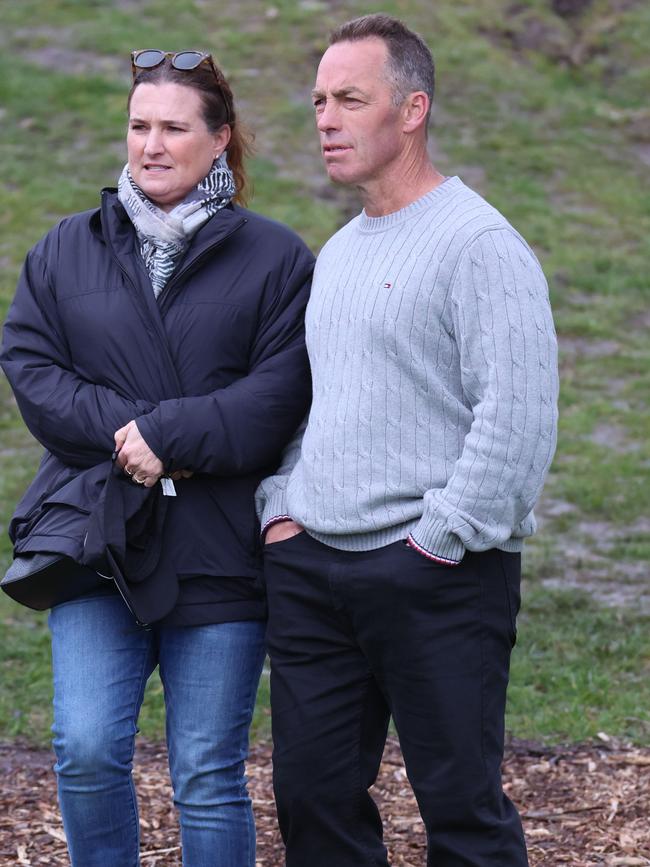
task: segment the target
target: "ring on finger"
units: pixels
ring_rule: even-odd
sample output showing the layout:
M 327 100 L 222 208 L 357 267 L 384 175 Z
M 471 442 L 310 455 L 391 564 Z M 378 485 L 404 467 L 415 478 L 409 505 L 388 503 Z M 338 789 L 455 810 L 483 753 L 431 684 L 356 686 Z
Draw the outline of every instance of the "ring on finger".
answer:
M 127 467 L 125 467 L 124 470 L 125 473 L 131 477 L 133 477 L 134 473 Z
M 136 477 L 137 476 L 133 476 L 133 481 L 134 481 L 139 484 L 145 484 L 146 480 L 146 478 L 141 479 Z

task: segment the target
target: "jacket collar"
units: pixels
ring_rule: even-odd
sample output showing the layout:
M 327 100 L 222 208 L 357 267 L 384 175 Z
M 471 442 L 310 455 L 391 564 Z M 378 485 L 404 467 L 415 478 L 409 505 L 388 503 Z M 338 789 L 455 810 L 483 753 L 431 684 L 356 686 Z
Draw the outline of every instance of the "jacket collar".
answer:
M 102 199 L 101 207 L 92 213 L 90 219 L 90 228 L 92 233 L 101 240 L 113 247 L 117 254 L 134 252 L 135 238 L 135 231 L 126 211 L 118 198 L 116 188 L 104 188 L 101 192 Z M 242 209 L 231 204 L 220 210 L 199 229 L 190 244 L 182 265 L 183 269 L 212 246 L 219 243 L 247 222 Z

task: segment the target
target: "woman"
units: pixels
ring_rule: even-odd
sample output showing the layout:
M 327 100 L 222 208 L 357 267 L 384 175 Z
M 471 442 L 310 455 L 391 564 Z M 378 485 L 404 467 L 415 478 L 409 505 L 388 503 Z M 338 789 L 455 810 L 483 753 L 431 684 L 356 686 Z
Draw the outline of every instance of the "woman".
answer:
M 17 553 L 54 550 L 80 563 L 94 562 L 87 550 L 99 524 L 107 537 L 122 535 L 153 567 L 135 579 L 117 544 L 104 547 L 124 569 L 122 584 L 150 623 L 143 629 L 112 583 L 98 578 L 98 588 L 51 609 L 54 682 L 54 741 L 59 798 L 73 867 L 139 864 L 138 817 L 131 770 L 137 719 L 147 679 L 158 664 L 164 688 L 170 769 L 180 819 L 184 866 L 244 867 L 255 862 L 254 824 L 244 773 L 249 729 L 264 652 L 265 608 L 253 494 L 306 412 L 310 394 L 302 321 L 314 259 L 300 239 L 286 228 L 243 209 L 245 138 L 237 119 L 230 88 L 208 54 L 146 51 L 132 54 L 134 80 L 128 101 L 127 162 L 116 190 L 103 190 L 101 209 L 66 218 L 30 251 L 5 326 L 1 361 L 28 427 L 47 449 L 36 478 L 19 505 L 9 530 Z M 146 546 L 132 539 L 145 527 Z

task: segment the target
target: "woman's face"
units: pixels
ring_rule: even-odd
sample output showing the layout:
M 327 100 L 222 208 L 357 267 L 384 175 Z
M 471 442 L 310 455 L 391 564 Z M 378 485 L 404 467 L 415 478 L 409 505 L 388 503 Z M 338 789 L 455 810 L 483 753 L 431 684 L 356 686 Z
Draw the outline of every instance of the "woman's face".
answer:
M 132 178 L 148 198 L 164 211 L 171 211 L 208 174 L 215 158 L 226 149 L 230 136 L 230 129 L 226 124 L 217 132 L 210 132 L 203 118 L 201 98 L 198 91 L 191 87 L 168 82 L 158 84 L 146 83 L 137 86 L 131 97 L 127 141 L 128 163 Z

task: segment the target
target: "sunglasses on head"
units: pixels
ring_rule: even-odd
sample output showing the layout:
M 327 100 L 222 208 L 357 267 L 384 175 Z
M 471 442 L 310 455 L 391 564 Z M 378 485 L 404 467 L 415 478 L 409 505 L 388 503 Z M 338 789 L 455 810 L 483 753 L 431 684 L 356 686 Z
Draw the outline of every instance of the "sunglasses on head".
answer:
M 169 58 L 172 67 L 180 71 L 192 71 L 202 65 L 208 66 L 213 73 L 227 113 L 226 122 L 232 123 L 232 113 L 230 103 L 222 85 L 226 82 L 214 63 L 211 54 L 192 50 L 172 52 L 155 49 L 145 49 L 131 51 L 132 74 L 134 81 L 139 71 L 154 69 Z

